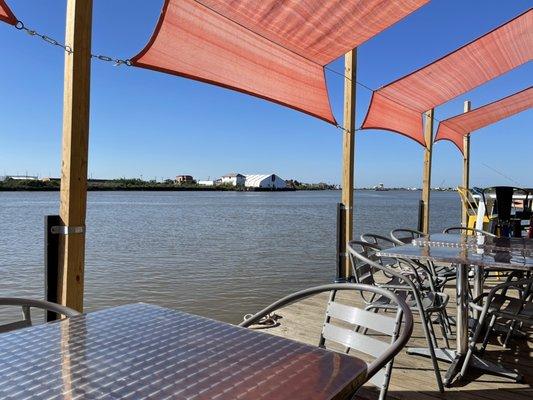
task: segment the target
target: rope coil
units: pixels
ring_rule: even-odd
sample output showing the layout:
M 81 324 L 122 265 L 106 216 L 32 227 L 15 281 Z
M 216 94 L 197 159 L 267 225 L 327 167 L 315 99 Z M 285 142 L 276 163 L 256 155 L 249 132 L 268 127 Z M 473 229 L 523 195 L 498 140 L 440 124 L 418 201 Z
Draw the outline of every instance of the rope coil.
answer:
M 250 329 L 266 329 L 276 327 L 280 325 L 281 324 L 277 321 L 282 317 L 274 313 L 269 313 L 271 314 L 266 315 L 257 322 L 250 327 Z M 245 321 L 249 319 L 254 315 L 252 314 L 247 314 L 243 316 L 243 321 Z

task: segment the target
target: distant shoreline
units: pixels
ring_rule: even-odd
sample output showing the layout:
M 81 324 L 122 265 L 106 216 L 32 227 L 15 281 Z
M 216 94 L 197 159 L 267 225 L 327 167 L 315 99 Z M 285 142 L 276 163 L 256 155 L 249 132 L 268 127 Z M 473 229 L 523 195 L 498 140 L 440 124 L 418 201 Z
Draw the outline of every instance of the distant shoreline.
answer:
M 278 189 L 268 189 L 256 188 L 243 190 L 241 189 L 204 187 L 206 188 L 198 187 L 191 188 L 189 187 L 134 187 L 112 188 L 88 187 L 87 191 L 99 191 L 103 192 L 120 191 L 144 191 L 165 192 L 163 191 L 172 192 L 189 191 L 212 192 L 290 192 L 305 190 L 315 191 L 318 190 L 329 190 L 327 189 L 296 189 L 292 188 Z M 6 188 L 0 187 L 0 192 L 56 192 L 60 191 L 59 187 L 43 187 L 39 188 L 35 187 L 31 188 Z
M 189 191 L 212 192 L 276 192 L 309 191 L 341 190 L 339 186 L 323 183 L 317 183 L 311 184 L 294 181 L 288 181 L 288 187 L 282 189 L 239 187 L 226 184 L 211 186 L 204 186 L 194 183 L 178 184 L 171 181 L 158 182 L 154 181 L 143 181 L 139 179 L 127 179 L 105 180 L 89 179 L 87 191 L 137 191 L 172 192 Z M 60 191 L 60 179 L 46 180 L 19 180 L 11 179 L 9 180 L 0 181 L 0 192 L 25 192 Z M 362 191 L 374 191 L 378 192 L 391 191 L 421 191 L 417 188 L 410 188 L 397 187 L 393 188 L 356 188 L 353 190 Z M 431 191 L 453 191 L 456 189 L 448 188 L 432 188 Z
M 167 180 L 162 182 L 152 181 L 146 181 L 139 179 L 115 179 L 111 180 L 97 179 L 89 179 L 87 183 L 87 191 L 208 191 L 240 191 L 244 192 L 251 191 L 257 192 L 264 191 L 268 192 L 281 191 L 312 190 L 326 190 L 337 189 L 334 185 L 324 184 L 326 183 L 310 184 L 302 183 L 295 181 L 287 181 L 287 187 L 280 189 L 251 187 L 235 186 L 228 184 L 220 184 L 212 186 L 202 186 L 195 182 L 189 183 L 177 183 L 171 180 Z M 7 179 L 0 182 L 0 191 L 60 191 L 60 179 L 48 179 L 44 180 L 36 179 Z
M 252 192 L 285 192 L 308 191 L 341 191 L 340 188 L 329 189 L 313 188 L 315 189 L 305 188 L 265 189 L 256 188 L 243 190 L 238 188 L 194 187 L 137 187 L 115 188 L 88 187 L 88 192 L 119 192 L 123 191 L 130 192 L 140 191 L 145 192 L 241 192 L 245 193 Z M 4 188 L 0 186 L 0 192 L 58 192 L 60 191 L 59 187 L 43 187 L 39 188 L 35 187 L 31 188 Z M 421 191 L 420 189 L 396 188 L 383 191 L 369 188 L 355 188 L 354 191 L 385 192 L 389 191 L 393 192 L 398 191 Z M 447 189 L 431 189 L 432 192 L 450 192 L 455 190 Z

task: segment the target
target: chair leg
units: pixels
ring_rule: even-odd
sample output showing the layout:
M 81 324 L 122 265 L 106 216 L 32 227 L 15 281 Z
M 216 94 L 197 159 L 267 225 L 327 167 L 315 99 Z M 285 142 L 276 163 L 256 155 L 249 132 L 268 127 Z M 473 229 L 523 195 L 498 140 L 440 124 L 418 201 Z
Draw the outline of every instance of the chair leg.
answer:
M 446 308 L 443 308 L 442 312 L 445 325 L 446 325 L 447 331 L 448 334 L 451 335 L 453 334 L 450 321 L 449 316 L 447 312 Z
M 488 314 L 488 309 L 485 307 L 482 311 L 479 317 L 478 322 L 470 341 L 468 346 L 468 350 L 462 365 L 460 373 L 461 377 L 465 376 L 467 368 L 470 362 L 472 355 L 476 348 L 476 344 L 478 340 L 484 325 L 485 325 L 485 321 Z M 483 341 L 485 346 L 488 341 L 488 337 L 496 318 L 493 314 L 491 320 Z
M 428 327 L 428 321 L 426 317 L 425 313 L 421 308 L 419 311 L 422 322 L 422 325 L 428 346 L 437 382 L 439 392 L 444 393 L 444 388 L 436 355 L 435 354 L 435 350 L 433 344 L 433 340 L 431 336 L 430 331 Z
M 434 329 L 433 324 L 431 321 L 430 317 L 428 315 L 427 322 L 428 326 L 432 339 L 434 347 L 437 348 L 439 347 L 436 335 Z
M 484 352 L 488 343 L 489 337 L 491 332 L 492 332 L 494 325 L 496 321 L 496 315 L 492 315 L 491 319 L 486 329 L 486 330 L 482 344 L 480 350 L 480 352 Z M 480 326 L 482 321 L 480 319 Z
M 508 343 L 510 339 L 514 333 L 517 321 L 513 320 L 510 325 L 509 329 L 504 340 L 503 345 L 504 348 L 508 348 Z
M 443 314 L 440 311 L 439 314 L 439 324 L 441 328 L 441 332 L 445 342 L 445 345 L 448 349 L 450 346 L 448 336 L 446 323 L 445 323 Z
M 385 369 L 385 377 L 384 381 L 380 390 L 379 399 L 380 400 L 385 400 L 387 397 L 388 387 L 390 382 L 391 372 L 392 374 L 393 363 L 394 359 L 392 361 L 388 363 Z

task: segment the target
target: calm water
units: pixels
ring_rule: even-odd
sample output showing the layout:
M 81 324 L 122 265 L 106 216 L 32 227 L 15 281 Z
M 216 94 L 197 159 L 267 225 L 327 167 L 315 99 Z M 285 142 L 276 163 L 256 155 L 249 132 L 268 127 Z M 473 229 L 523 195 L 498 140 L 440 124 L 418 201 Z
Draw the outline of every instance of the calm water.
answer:
M 288 293 L 305 287 L 333 281 L 335 270 L 335 230 L 336 204 L 340 198 L 340 191 L 256 193 L 214 192 L 90 192 L 88 200 L 85 303 L 87 311 L 120 304 L 142 301 L 175 308 L 231 322 L 238 322 L 245 313 L 251 312 Z M 43 297 L 43 215 L 58 213 L 58 193 L 0 193 L 0 296 Z M 384 234 L 397 227 L 416 227 L 419 192 L 378 192 L 356 191 L 356 233 L 369 232 Z M 432 231 L 440 231 L 445 227 L 458 224 L 460 213 L 459 199 L 456 193 L 438 192 L 432 194 Z

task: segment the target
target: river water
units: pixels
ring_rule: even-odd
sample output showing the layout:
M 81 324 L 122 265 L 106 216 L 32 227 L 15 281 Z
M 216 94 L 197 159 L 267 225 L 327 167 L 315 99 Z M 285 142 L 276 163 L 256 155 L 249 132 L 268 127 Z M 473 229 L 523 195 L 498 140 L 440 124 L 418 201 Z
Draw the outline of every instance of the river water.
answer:
M 283 295 L 309 286 L 332 282 L 335 272 L 336 204 L 340 199 L 340 191 L 300 191 L 275 193 L 233 192 L 90 192 L 88 200 L 85 287 L 86 312 L 115 305 L 142 301 L 182 310 L 234 323 L 240 321 L 243 314 L 257 310 Z M 59 197 L 58 192 L 0 192 L 0 296 L 11 296 L 43 298 L 43 216 L 58 213 Z M 397 227 L 416 227 L 419 192 L 399 191 L 355 191 L 355 231 L 384 234 Z M 460 207 L 458 194 L 451 192 L 433 192 L 431 230 L 436 232 L 459 223 Z

